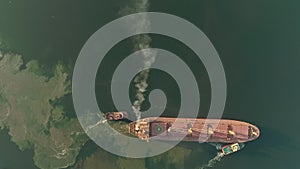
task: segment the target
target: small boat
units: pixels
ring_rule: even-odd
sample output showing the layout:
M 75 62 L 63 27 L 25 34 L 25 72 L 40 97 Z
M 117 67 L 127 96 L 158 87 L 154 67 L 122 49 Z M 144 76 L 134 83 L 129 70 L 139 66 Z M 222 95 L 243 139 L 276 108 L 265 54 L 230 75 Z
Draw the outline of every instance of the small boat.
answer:
M 110 112 L 106 113 L 106 119 L 110 121 L 120 120 L 128 118 L 128 113 L 126 112 Z
M 232 144 L 226 145 L 222 147 L 222 151 L 223 155 L 227 155 L 231 154 L 240 150 L 244 147 L 244 144 L 242 143 L 236 143 Z

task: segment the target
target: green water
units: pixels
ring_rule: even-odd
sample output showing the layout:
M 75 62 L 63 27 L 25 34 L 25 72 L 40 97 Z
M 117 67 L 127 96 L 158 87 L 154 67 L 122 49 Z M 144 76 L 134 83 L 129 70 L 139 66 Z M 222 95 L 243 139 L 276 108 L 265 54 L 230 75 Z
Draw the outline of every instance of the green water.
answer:
M 185 18 L 200 28 L 210 39 L 219 53 L 226 72 L 228 87 L 228 94 L 224 118 L 231 118 L 250 122 L 260 127 L 262 131 L 261 136 L 258 140 L 247 144 L 242 151 L 222 159 L 214 168 L 231 169 L 261 168 L 266 169 L 297 168 L 300 137 L 298 129 L 299 119 L 300 81 L 299 77 L 300 67 L 300 20 L 300 13 L 298 9 L 300 2 L 272 0 L 262 2 L 258 0 L 245 2 L 237 1 L 204 1 L 194 0 L 177 2 L 170 0 L 150 1 L 150 10 L 169 13 Z M 35 0 L 25 1 L 9 1 L 0 0 L 0 39 L 5 49 L 23 54 L 26 60 L 37 59 L 48 69 L 61 60 L 72 69 L 79 51 L 89 36 L 106 23 L 118 17 L 120 8 L 127 3 L 114 0 L 81 1 L 61 0 L 46 1 Z M 177 54 L 192 65 L 194 73 L 198 76 L 197 81 L 201 82 L 200 91 L 203 96 L 199 116 L 204 116 L 208 109 L 210 96 L 208 78 L 204 70 L 199 61 L 195 61 L 191 51 L 175 40 L 160 36 L 152 35 L 153 40 L 152 46 L 167 49 Z M 104 112 L 114 109 L 108 90 L 113 67 L 118 65 L 117 60 L 131 52 L 131 40 L 127 39 L 116 46 L 108 55 L 115 56 L 115 58 L 108 57 L 105 61 L 111 65 L 111 69 L 105 70 L 98 75 L 97 86 L 97 97 L 100 102 L 105 104 L 99 105 Z M 159 88 L 166 90 L 168 98 L 168 107 L 164 115 L 175 116 L 178 109 L 178 89 L 169 76 L 160 72 L 152 71 L 149 79 L 150 89 Z M 195 143 L 183 143 L 178 145 L 193 152 L 183 159 L 175 159 L 179 161 L 184 160 L 184 168 L 191 169 L 197 168 L 204 164 L 217 153 L 210 145 L 199 145 Z M 15 146 L 0 146 L 0 167 L 25 168 L 33 168 L 33 162 L 28 154 L 17 151 Z M 153 163 L 153 158 L 146 158 L 146 165 L 148 169 L 165 168 L 178 168 L 176 162 L 172 163 L 167 154 L 162 154 L 162 158 L 166 157 L 164 161 Z M 8 145 L 8 137 L 4 134 L 0 138 Z M 166 79 L 166 83 L 162 84 L 157 79 Z M 18 160 L 19 166 L 11 161 Z M 82 158 L 89 154 L 85 152 Z M 146 102 L 144 108 L 148 107 Z
M 34 166 L 33 161 L 33 152 L 28 150 L 22 151 L 22 152 L 18 149 L 17 145 L 11 142 L 6 129 L 5 131 L 0 131 L 0 168 L 3 169 L 20 169 L 25 167 L 29 169 L 38 169 Z

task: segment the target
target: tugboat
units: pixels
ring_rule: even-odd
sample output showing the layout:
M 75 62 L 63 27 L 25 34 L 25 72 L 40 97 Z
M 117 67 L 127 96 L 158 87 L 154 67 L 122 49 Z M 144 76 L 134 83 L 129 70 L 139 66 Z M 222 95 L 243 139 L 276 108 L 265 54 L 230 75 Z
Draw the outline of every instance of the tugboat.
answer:
M 106 113 L 106 119 L 110 121 L 120 120 L 128 118 L 128 113 L 126 112 L 110 112 Z
M 242 143 L 236 143 L 232 144 L 226 145 L 222 147 L 222 151 L 223 155 L 227 155 L 231 154 L 240 150 L 244 147 L 244 144 Z

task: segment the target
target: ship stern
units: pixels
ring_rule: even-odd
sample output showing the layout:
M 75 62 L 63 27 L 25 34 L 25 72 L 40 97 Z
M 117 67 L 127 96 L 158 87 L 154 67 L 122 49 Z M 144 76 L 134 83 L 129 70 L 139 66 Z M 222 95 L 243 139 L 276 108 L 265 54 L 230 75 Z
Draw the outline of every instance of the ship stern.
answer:
M 149 140 L 149 122 L 141 121 L 139 122 L 131 122 L 129 125 L 129 132 L 130 134 L 143 140 Z

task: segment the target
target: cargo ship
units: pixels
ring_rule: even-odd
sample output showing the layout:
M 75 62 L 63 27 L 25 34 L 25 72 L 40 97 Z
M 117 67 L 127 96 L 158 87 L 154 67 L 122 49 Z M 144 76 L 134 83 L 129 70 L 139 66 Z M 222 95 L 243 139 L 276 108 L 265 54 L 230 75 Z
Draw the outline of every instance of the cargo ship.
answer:
M 149 141 L 153 140 L 174 141 L 180 141 L 205 142 L 233 143 L 239 143 L 246 142 L 254 140 L 258 138 L 260 134 L 260 130 L 256 126 L 246 122 L 234 120 L 220 119 L 206 119 L 198 118 L 194 119 L 190 118 L 178 118 L 156 117 L 148 117 L 135 122 L 131 122 L 129 125 L 129 133 L 138 138 Z

